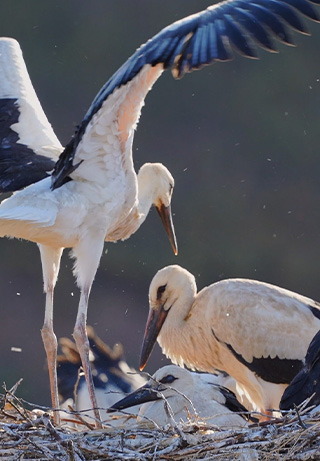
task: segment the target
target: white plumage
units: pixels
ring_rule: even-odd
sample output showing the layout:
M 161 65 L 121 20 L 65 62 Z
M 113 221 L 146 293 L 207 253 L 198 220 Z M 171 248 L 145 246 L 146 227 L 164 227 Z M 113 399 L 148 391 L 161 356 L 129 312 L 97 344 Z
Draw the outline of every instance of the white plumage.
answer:
M 210 374 L 202 374 L 194 373 L 174 365 L 168 365 L 158 370 L 146 384 L 112 406 L 109 411 L 123 410 L 140 404 L 137 421 L 151 421 L 160 426 L 171 424 L 173 419 L 175 423 L 186 422 L 199 422 L 224 428 L 233 428 L 246 426 L 247 422 L 241 414 L 245 415 L 246 410 L 236 399 L 235 395 L 222 385 L 224 378 Z
M 53 408 L 58 408 L 57 380 L 55 375 L 57 343 L 53 330 L 53 293 L 57 278 L 62 251 L 66 247 L 71 247 L 75 262 L 74 272 L 81 292 L 74 336 L 83 364 L 93 409 L 96 405 L 88 356 L 89 350 L 85 327 L 89 295 L 105 242 L 128 238 L 142 224 L 153 202 L 159 212 L 176 254 L 177 248 L 170 212 L 173 178 L 162 164 L 146 164 L 136 176 L 133 164 L 132 149 L 134 130 L 138 122 L 145 97 L 165 69 L 171 68 L 174 76 L 180 78 L 186 73 L 217 61 L 226 61 L 232 57 L 231 46 L 245 56 L 255 58 L 254 43 L 270 51 L 276 50 L 270 36 L 272 35 L 287 44 L 292 44 L 286 29 L 286 24 L 305 34 L 305 29 L 298 16 L 298 10 L 313 20 L 319 20 L 311 5 L 303 0 L 295 0 L 293 9 L 285 0 L 256 0 L 240 4 L 232 0 L 212 6 L 205 10 L 168 26 L 135 52 L 106 83 L 97 95 L 70 142 L 63 149 L 46 118 L 31 84 L 18 43 L 12 39 L 1 39 L 0 44 L 0 107 L 2 115 L 0 129 L 0 192 L 13 191 L 27 187 L 2 203 L 0 209 L 0 236 L 17 237 L 38 243 L 40 249 L 46 298 L 45 318 L 42 333 L 48 360 Z M 262 1 L 262 7 L 257 7 L 257 1 Z M 99 420 L 99 413 L 95 409 L 95 417 Z M 58 412 L 54 419 L 59 422 Z
M 1 99 L 17 99 L 17 104 L 20 109 L 20 114 L 19 119 L 11 128 L 18 134 L 20 144 L 32 147 L 35 153 L 44 155 L 57 160 L 63 148 L 50 125 L 38 99 L 32 84 L 18 44 L 15 40 L 8 38 L 1 38 L 0 43 L 0 87 L 1 91 L 0 95 Z
M 85 327 L 89 294 L 103 249 L 104 241 L 114 241 L 127 238 L 138 229 L 146 217 L 152 204 L 156 206 L 170 239 L 173 249 L 177 253 L 177 246 L 172 222 L 170 205 L 174 182 L 172 175 L 162 164 L 144 164 L 137 176 L 133 167 L 131 149 L 134 127 L 138 119 L 143 99 L 148 88 L 142 71 L 142 77 L 135 80 L 135 88 L 132 84 L 122 93 L 116 90 L 89 123 L 75 156 L 77 163 L 82 162 L 74 173 L 73 179 L 52 190 L 52 179 L 48 177 L 25 188 L 1 203 L 0 212 L 0 236 L 18 237 L 38 243 L 41 255 L 46 301 L 45 317 L 42 335 L 47 355 L 51 387 L 52 406 L 59 408 L 55 369 L 57 344 L 53 329 L 53 293 L 59 271 L 60 259 L 64 248 L 71 247 L 75 262 L 74 271 L 81 294 L 74 335 L 83 364 L 93 408 L 97 407 L 93 388 L 88 356 L 89 352 Z M 17 98 L 21 114 L 25 115 L 24 109 L 28 106 L 27 117 L 31 127 L 37 126 L 43 137 L 39 137 L 41 155 L 47 150 L 41 143 L 53 142 L 48 151 L 50 155 L 55 150 L 63 149 L 58 145 L 53 145 L 56 139 L 42 111 L 35 111 L 40 107 L 29 78 L 25 79 L 26 71 L 18 43 L 11 39 L 1 39 L 1 56 L 6 56 L 3 62 L 0 58 L 0 71 L 7 72 L 8 60 L 12 59 L 15 64 L 12 70 L 11 78 L 17 77 L 15 88 L 5 85 L 1 93 L 2 98 Z M 131 98 L 137 97 L 140 103 L 134 112 L 129 106 L 131 121 L 128 120 L 127 110 L 124 105 L 130 89 Z M 17 132 L 21 143 L 30 143 L 30 139 L 25 138 L 25 131 L 19 131 L 25 119 L 19 117 Z M 54 420 L 59 421 L 58 412 Z M 10 129 L 16 130 L 15 123 Z M 100 416 L 97 410 L 94 416 Z
M 157 338 L 163 351 L 174 363 L 201 371 L 211 372 L 216 369 L 225 371 L 237 380 L 237 390 L 248 398 L 254 409 L 267 414 L 269 409 L 278 409 L 280 400 L 284 390 L 294 376 L 301 368 L 310 340 L 320 328 L 320 311 L 319 304 L 310 299 L 284 289 L 258 281 L 243 279 L 234 279 L 222 280 L 204 288 L 198 294 L 194 276 L 179 266 L 174 265 L 163 268 L 156 274 L 151 283 L 149 293 L 150 310 L 145 333 L 141 356 L 141 369 L 145 365 Z

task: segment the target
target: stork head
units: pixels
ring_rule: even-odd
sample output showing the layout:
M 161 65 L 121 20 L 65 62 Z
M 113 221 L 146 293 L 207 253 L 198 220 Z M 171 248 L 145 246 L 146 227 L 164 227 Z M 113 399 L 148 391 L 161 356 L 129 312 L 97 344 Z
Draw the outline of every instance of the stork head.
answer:
M 172 218 L 171 207 L 171 202 L 174 185 L 174 180 L 168 169 L 160 163 L 145 163 L 140 169 L 138 175 L 139 202 L 152 198 L 151 199 L 153 204 L 156 208 L 159 214 L 170 241 L 173 250 L 175 255 L 178 253 L 177 244 Z
M 108 409 L 108 412 L 112 412 L 125 409 L 137 405 L 143 404 L 139 412 L 139 416 L 145 416 L 152 419 L 153 414 L 158 418 L 163 419 L 159 413 L 163 411 L 165 417 L 163 406 L 159 407 L 159 400 L 167 399 L 174 414 L 191 404 L 188 399 L 192 399 L 194 386 L 193 374 L 187 370 L 174 365 L 169 365 L 159 369 L 149 380 L 146 384 L 135 391 L 131 393 Z
M 152 280 L 149 290 L 149 313 L 145 329 L 140 359 L 140 371 L 144 368 L 164 324 L 166 322 L 166 331 L 170 330 L 168 335 L 179 335 L 179 331 L 174 330 L 187 319 L 188 314 L 193 303 L 197 290 L 195 279 L 193 275 L 178 265 L 172 265 L 159 270 Z

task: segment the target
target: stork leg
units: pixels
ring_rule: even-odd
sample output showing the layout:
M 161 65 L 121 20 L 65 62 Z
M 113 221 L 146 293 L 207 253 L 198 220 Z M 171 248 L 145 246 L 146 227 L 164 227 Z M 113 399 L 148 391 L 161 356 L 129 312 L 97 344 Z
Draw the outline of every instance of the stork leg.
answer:
M 101 420 L 94 388 L 91 368 L 89 358 L 89 343 L 86 328 L 86 324 L 88 301 L 90 289 L 81 292 L 80 300 L 77 318 L 73 334 L 81 359 L 82 365 L 84 372 L 89 394 L 90 399 L 93 410 L 94 416 L 96 420 L 96 428 L 102 428 Z
M 54 421 L 58 426 L 60 423 L 59 405 L 56 364 L 57 348 L 57 340 L 53 330 L 53 298 L 54 288 L 57 280 L 63 248 L 54 248 L 42 245 L 39 246 L 41 257 L 44 285 L 44 290 L 46 294 L 45 314 L 44 323 L 41 332 L 47 358 L 50 384 L 51 398 L 52 406 L 54 410 Z
M 102 252 L 104 243 L 104 232 L 98 239 L 96 235 L 91 240 L 87 234 L 85 242 L 80 242 L 77 246 L 73 248 L 73 255 L 76 259 L 74 271 L 81 291 L 77 317 L 73 334 L 81 359 L 92 407 L 96 421 L 96 428 L 102 428 L 101 420 L 96 398 L 89 358 L 89 343 L 86 328 L 88 304 L 89 297 L 92 284 L 98 267 Z

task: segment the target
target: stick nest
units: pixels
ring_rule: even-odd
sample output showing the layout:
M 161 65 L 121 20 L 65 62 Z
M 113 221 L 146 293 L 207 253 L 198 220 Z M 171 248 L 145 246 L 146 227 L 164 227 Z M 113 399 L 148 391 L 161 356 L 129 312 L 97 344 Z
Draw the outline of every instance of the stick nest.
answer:
M 307 410 L 302 406 L 280 419 L 265 423 L 256 424 L 239 430 L 221 430 L 217 427 L 200 424 L 181 424 L 159 429 L 149 423 L 139 424 L 125 424 L 117 428 L 108 426 L 100 430 L 94 429 L 78 415 L 72 413 L 63 427 L 54 427 L 49 413 L 43 410 L 29 410 L 30 404 L 16 397 L 13 392 L 5 389 L 5 393 L 0 396 L 0 458 L 8 461 L 25 460 L 61 460 L 65 461 L 104 460 L 108 459 L 117 460 L 230 460 L 320 460 L 320 409 Z M 72 426 L 72 420 L 78 423 Z

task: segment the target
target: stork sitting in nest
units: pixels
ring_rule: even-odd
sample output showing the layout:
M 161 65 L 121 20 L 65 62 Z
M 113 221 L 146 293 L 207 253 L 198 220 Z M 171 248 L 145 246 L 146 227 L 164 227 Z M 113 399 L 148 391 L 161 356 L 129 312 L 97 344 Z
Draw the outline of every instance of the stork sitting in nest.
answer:
M 164 353 L 176 364 L 200 371 L 213 372 L 217 369 L 223 370 L 232 376 L 237 381 L 237 390 L 248 398 L 254 409 L 268 416 L 273 408 L 278 410 L 281 397 L 286 387 L 303 366 L 303 361 L 310 341 L 320 328 L 320 305 L 315 301 L 290 291 L 259 281 L 244 279 L 234 279 L 222 280 L 204 288 L 198 294 L 194 276 L 180 266 L 174 265 L 161 269 L 152 280 L 149 291 L 150 309 L 144 336 L 141 355 L 140 369 L 144 368 L 153 347 L 157 339 Z
M 218 383 L 223 382 L 224 378 L 213 374 L 204 374 L 194 373 L 174 365 L 168 365 L 158 370 L 149 380 L 146 384 L 111 406 L 109 412 L 118 411 L 140 405 L 137 421 L 151 421 L 158 426 L 188 421 L 216 425 L 221 429 L 242 427 L 247 425 L 248 411 L 236 398 L 235 394 Z

